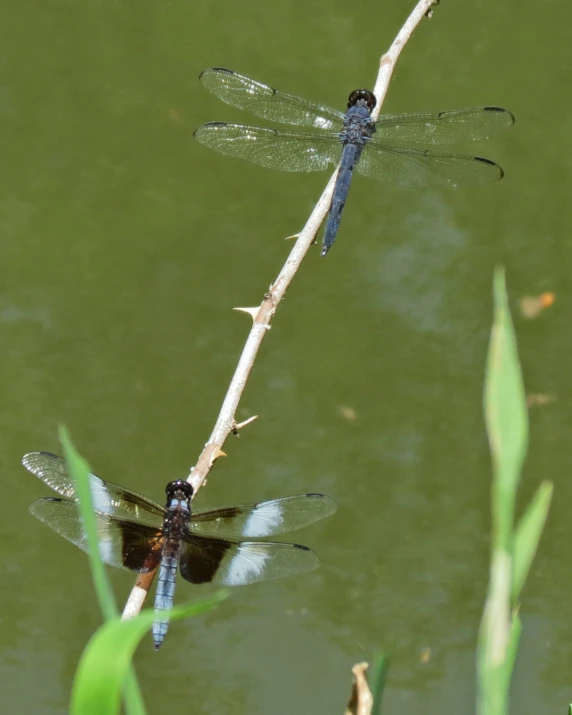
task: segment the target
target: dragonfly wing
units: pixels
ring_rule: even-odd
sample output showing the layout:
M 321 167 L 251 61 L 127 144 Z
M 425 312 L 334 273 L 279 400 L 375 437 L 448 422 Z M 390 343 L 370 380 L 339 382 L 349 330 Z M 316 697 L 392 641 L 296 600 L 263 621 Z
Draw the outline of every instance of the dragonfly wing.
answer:
M 136 492 L 103 480 L 90 473 L 89 480 L 94 510 L 121 518 L 134 519 L 152 526 L 158 527 L 162 526 L 165 511 L 162 506 L 150 499 Z M 32 473 L 62 496 L 73 500 L 77 500 L 75 483 L 69 471 L 67 461 L 57 455 L 46 452 L 34 452 L 25 455 L 22 460 L 24 466 Z
M 33 452 L 25 455 L 22 459 L 22 463 L 28 470 L 61 495 L 68 498 L 74 499 L 76 491 L 74 480 L 69 473 L 66 460 L 54 454 L 46 452 Z
M 400 147 L 387 144 L 372 144 L 368 143 L 365 148 L 356 167 L 358 172 L 368 177 L 405 187 L 431 187 L 486 183 L 502 178 L 503 172 L 500 166 L 487 159 L 468 155 L 447 153 L 406 147 Z
M 225 123 L 212 122 L 203 125 L 196 130 L 193 135 L 197 141 L 219 152 L 269 168 L 291 172 L 307 172 L 325 170 L 331 164 L 337 164 L 341 156 L 342 145 L 337 134 L 328 134 L 285 132 L 267 128 Z
M 219 537 L 241 537 L 260 538 L 284 533 L 302 528 L 335 512 L 337 508 L 335 501 L 329 497 L 321 494 L 303 494 L 251 504 L 225 507 L 212 510 L 202 510 L 192 511 L 190 530 L 196 533 L 203 533 Z
M 299 97 L 282 92 L 228 69 L 220 68 L 211 68 L 202 72 L 199 79 L 206 88 L 224 102 L 240 109 L 246 110 L 256 116 L 276 122 L 329 130 L 340 130 L 343 123 L 344 115 L 334 109 L 311 102 Z
M 108 514 L 94 512 L 100 553 L 103 563 L 116 567 L 127 568 L 136 572 L 147 572 L 153 570 L 158 564 L 161 555 L 162 533 L 152 527 L 125 520 L 120 520 Z M 60 498 L 44 498 L 34 501 L 30 506 L 30 512 L 37 518 L 66 539 L 84 551 L 89 552 L 87 539 L 84 532 L 77 503 Z
M 508 111 L 498 107 L 478 107 L 431 113 L 382 115 L 376 122 L 376 133 L 371 142 L 393 142 L 397 143 L 406 142 L 424 144 L 451 144 L 466 141 L 487 139 L 514 124 L 516 118 Z
M 320 564 L 316 554 L 305 546 L 293 544 L 268 542 L 239 542 L 223 539 L 207 538 L 188 533 L 182 545 L 180 560 L 180 568 L 183 578 L 194 584 L 209 583 L 231 586 L 244 585 L 291 575 L 315 569 Z

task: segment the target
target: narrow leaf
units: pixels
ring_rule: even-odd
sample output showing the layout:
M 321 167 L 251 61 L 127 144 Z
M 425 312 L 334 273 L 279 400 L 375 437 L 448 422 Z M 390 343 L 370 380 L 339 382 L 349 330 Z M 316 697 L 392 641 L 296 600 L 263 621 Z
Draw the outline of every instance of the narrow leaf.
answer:
M 551 501 L 553 486 L 551 482 L 543 482 L 538 489 L 526 510 L 517 525 L 514 543 L 513 578 L 512 589 L 512 603 L 516 604 L 519 599 L 533 559 L 536 552 L 548 513 Z
M 113 592 L 100 556 L 96 526 L 93 513 L 93 503 L 89 483 L 90 467 L 75 449 L 66 428 L 62 425 L 59 430 L 60 439 L 69 468 L 76 485 L 76 490 L 79 501 L 78 506 L 89 546 L 89 557 L 92 576 L 99 604 L 105 620 L 109 620 L 117 617 L 118 611 Z M 128 715 L 139 715 L 145 712 L 144 702 L 134 670 L 130 665 L 124 689 L 125 707 Z
M 118 616 L 118 611 L 111 586 L 107 577 L 106 571 L 100 556 L 93 504 L 89 483 L 90 468 L 88 464 L 75 449 L 71 441 L 68 431 L 64 426 L 60 426 L 59 434 L 65 457 L 68 463 L 71 475 L 74 479 L 79 503 L 79 509 L 83 526 L 89 546 L 89 556 L 92 575 L 100 607 L 106 620 Z
M 493 544 L 510 550 L 512 533 L 515 496 L 526 451 L 528 431 L 528 422 L 524 388 L 520 369 L 515 335 L 509 311 L 503 268 L 497 268 L 494 277 L 494 318 L 487 364 L 485 390 L 485 417 L 493 463 Z
M 371 670 L 370 685 L 371 691 L 373 696 L 372 715 L 379 715 L 381 712 L 381 705 L 390 664 L 390 654 L 386 654 L 382 652 L 375 659 Z
M 74 681 L 70 707 L 70 715 L 115 715 L 119 713 L 120 703 L 124 682 L 129 671 L 133 654 L 140 640 L 151 627 L 155 616 L 153 610 L 146 610 L 133 619 L 127 620 L 114 619 L 102 625 L 90 640 L 80 660 Z M 170 619 L 175 620 L 198 614 L 210 610 L 227 597 L 227 592 L 221 591 L 211 597 L 197 602 L 176 607 L 170 611 Z
M 515 608 L 512 615 L 508 649 L 504 666 L 505 678 L 505 682 L 504 686 L 507 692 L 510 686 L 511 681 L 521 636 L 522 630 L 522 625 L 517 608 Z
M 521 469 L 526 451 L 528 432 L 527 410 L 515 335 L 509 310 L 503 268 L 496 268 L 494 278 L 494 315 L 487 364 L 485 384 L 485 418 L 492 458 L 493 476 L 491 490 L 492 534 L 489 588 L 479 634 L 477 666 L 478 672 L 477 710 L 480 715 L 507 715 L 509 689 L 520 630 L 519 622 L 515 624 L 511 599 L 513 572 L 514 510 Z

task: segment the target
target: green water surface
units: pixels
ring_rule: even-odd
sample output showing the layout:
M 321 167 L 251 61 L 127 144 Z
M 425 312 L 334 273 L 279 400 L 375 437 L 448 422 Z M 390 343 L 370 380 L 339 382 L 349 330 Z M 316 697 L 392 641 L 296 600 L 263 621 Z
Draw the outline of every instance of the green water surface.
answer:
M 569 562 L 572 450 L 571 361 L 572 181 L 571 5 L 563 0 L 483 0 L 465 4 L 443 1 L 405 47 L 383 111 L 430 111 L 486 104 L 502 105 L 516 114 L 516 126 L 492 141 L 458 147 L 497 160 L 507 172 L 501 183 L 455 190 L 406 190 L 356 177 L 335 246 L 324 261 L 312 249 L 276 317 L 247 387 L 238 417 L 261 416 L 239 439 L 231 438 L 196 503 L 204 506 L 258 500 L 308 491 L 326 492 L 340 504 L 337 515 L 292 537 L 319 552 L 323 567 L 312 574 L 242 589 L 212 614 L 173 625 L 159 655 L 148 640 L 135 659 L 150 712 L 232 715 L 318 715 L 342 712 L 349 692 L 351 664 L 394 645 L 385 707 L 391 715 L 469 713 L 474 711 L 474 645 L 487 582 L 490 468 L 481 407 L 494 264 L 505 263 L 527 391 L 554 396 L 555 402 L 531 408 L 531 447 L 522 486 L 527 500 L 542 477 L 555 481 L 555 499 L 544 538 L 523 597 L 524 632 L 513 692 L 515 714 L 563 713 L 572 696 L 572 567 Z M 0 527 L 2 550 L 0 705 L 3 713 L 65 713 L 75 666 L 87 640 L 100 621 L 85 556 L 27 514 L 28 503 L 49 492 L 19 465 L 22 454 L 35 450 L 58 451 L 57 424 L 67 423 L 75 443 L 101 476 L 162 499 L 166 481 L 185 476 L 207 440 L 249 327 L 249 319 L 231 308 L 258 304 L 290 251 L 283 238 L 301 229 L 330 174 L 283 174 L 218 155 L 193 141 L 192 130 L 208 120 L 258 122 L 207 94 L 196 78 L 206 66 L 226 66 L 285 90 L 343 109 L 351 89 L 373 86 L 379 61 L 414 3 L 408 1 L 347 3 L 341 0 L 209 1 L 7 0 L 0 11 Z M 519 298 L 554 291 L 556 304 L 533 321 L 519 315 Z M 121 604 L 135 580 L 127 573 L 112 573 Z M 180 580 L 179 601 L 202 593 Z

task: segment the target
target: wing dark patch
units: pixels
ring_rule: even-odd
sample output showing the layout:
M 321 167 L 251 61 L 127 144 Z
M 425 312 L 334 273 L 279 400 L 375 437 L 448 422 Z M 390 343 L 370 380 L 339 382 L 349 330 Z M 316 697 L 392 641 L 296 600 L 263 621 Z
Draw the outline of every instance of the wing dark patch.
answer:
M 122 539 L 122 554 L 123 566 L 128 569 L 140 573 L 148 572 L 157 568 L 161 558 L 162 547 L 164 539 L 162 533 L 153 528 L 131 522 L 124 521 L 118 523 L 117 527 Z
M 194 584 L 200 584 L 212 582 L 227 552 L 237 545 L 235 543 L 224 539 L 206 538 L 197 537 L 188 533 L 182 543 L 180 558 L 180 572 L 184 579 Z
M 106 564 L 116 567 L 123 567 L 139 573 L 151 571 L 157 566 L 161 556 L 162 534 L 156 528 L 127 520 L 119 519 L 113 516 L 95 511 L 94 516 L 101 558 Z M 64 499 L 50 497 L 37 500 L 30 505 L 30 512 L 37 518 L 63 537 L 89 554 L 89 547 L 83 526 L 77 503 Z

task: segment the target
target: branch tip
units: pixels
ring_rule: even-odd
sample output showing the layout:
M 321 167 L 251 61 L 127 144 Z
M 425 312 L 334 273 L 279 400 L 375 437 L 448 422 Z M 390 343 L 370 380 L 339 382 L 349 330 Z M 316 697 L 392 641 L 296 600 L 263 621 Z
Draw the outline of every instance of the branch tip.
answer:
M 239 430 L 251 423 L 258 418 L 258 415 L 254 415 L 240 423 L 233 422 L 231 430 L 235 436 L 239 436 Z

